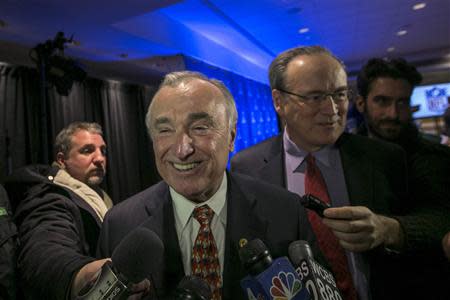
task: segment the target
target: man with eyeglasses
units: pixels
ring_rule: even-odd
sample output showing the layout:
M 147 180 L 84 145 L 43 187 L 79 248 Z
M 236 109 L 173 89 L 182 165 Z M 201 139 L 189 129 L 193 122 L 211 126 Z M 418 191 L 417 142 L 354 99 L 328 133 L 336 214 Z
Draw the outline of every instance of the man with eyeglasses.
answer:
M 398 259 L 396 270 L 401 272 L 392 272 L 388 275 L 394 280 L 421 269 L 415 276 L 409 276 L 407 280 L 402 281 L 402 289 L 408 293 L 398 294 L 406 299 L 447 299 L 450 291 L 448 284 L 450 280 L 450 267 L 441 248 L 442 238 L 450 228 L 450 149 L 436 142 L 431 142 L 420 133 L 413 122 L 410 100 L 414 87 L 421 82 L 422 76 L 413 65 L 400 58 L 388 60 L 377 58 L 372 58 L 364 65 L 357 78 L 357 85 L 359 94 L 356 100 L 357 109 L 363 114 L 365 122 L 360 127 L 358 133 L 376 139 L 392 142 L 402 147 L 406 153 L 410 194 L 407 205 L 408 209 L 407 215 L 397 217 L 402 225 L 405 236 L 404 246 L 401 250 L 404 255 Z M 425 289 L 424 286 L 433 286 L 433 289 Z
M 349 92 L 346 73 L 343 65 L 330 51 L 318 46 L 292 48 L 277 56 L 270 66 L 269 76 L 274 106 L 284 125 L 283 133 L 239 153 L 230 161 L 233 171 L 245 173 L 285 188 L 300 195 L 312 194 L 329 203 L 332 208 L 325 209 L 323 220 L 310 211 L 308 216 L 321 248 L 331 266 L 344 299 L 387 299 L 377 287 L 382 284 L 384 270 L 380 263 L 387 249 L 402 248 L 403 234 L 400 223 L 395 219 L 388 216 L 394 212 L 399 213 L 407 188 L 405 177 L 406 170 L 404 153 L 398 146 L 344 133 L 349 102 Z

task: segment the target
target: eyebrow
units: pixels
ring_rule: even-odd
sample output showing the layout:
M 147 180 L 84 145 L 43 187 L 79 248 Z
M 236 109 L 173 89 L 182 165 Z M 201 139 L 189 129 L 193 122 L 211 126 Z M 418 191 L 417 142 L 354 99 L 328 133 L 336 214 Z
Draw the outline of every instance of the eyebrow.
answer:
M 82 150 L 88 148 L 96 148 L 96 145 L 92 143 L 88 143 L 90 144 L 85 144 L 81 146 L 80 147 L 78 150 Z M 99 148 L 103 149 L 107 149 L 107 145 L 105 144 L 104 144 L 99 147 Z
M 338 92 L 343 90 L 347 90 L 349 89 L 348 85 L 344 85 L 339 87 L 338 87 L 334 90 L 331 92 Z M 328 91 L 320 90 L 312 90 L 304 93 L 308 94 L 323 93 L 328 93 Z
M 199 112 L 197 113 L 192 113 L 188 115 L 188 122 L 191 123 L 196 121 L 199 120 L 205 119 L 211 122 L 213 121 L 212 116 L 205 112 Z
M 165 117 L 159 117 L 161 118 L 157 118 L 154 123 L 154 126 L 158 126 L 158 125 L 170 123 L 170 122 L 169 118 Z
M 212 122 L 213 118 L 208 113 L 204 112 L 199 112 L 195 113 L 192 113 L 188 115 L 188 123 L 192 123 L 198 120 L 206 119 L 207 120 Z M 170 119 L 167 117 L 159 117 L 161 118 L 157 118 L 154 123 L 154 126 L 157 126 L 163 124 L 167 124 L 171 123 Z

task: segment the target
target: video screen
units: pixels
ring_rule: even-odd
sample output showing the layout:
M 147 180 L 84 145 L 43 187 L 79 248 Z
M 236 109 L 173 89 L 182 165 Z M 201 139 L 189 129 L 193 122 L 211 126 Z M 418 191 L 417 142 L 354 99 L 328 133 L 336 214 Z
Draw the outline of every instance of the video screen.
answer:
M 440 83 L 442 84 L 437 84 L 420 86 L 416 87 L 413 92 L 411 98 L 411 106 L 420 105 L 419 110 L 413 114 L 413 118 L 417 119 L 421 118 L 438 117 L 442 115 L 448 106 L 447 97 L 450 97 L 450 83 Z

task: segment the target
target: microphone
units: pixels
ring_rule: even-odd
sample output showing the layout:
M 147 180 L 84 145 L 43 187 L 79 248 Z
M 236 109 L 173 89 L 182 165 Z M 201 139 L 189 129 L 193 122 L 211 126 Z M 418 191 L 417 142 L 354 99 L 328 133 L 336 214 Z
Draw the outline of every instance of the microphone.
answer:
M 78 300 L 109 300 L 126 299 L 130 294 L 130 286 L 134 283 L 138 283 L 147 278 L 149 274 L 153 273 L 157 266 L 163 260 L 164 247 L 162 242 L 158 236 L 152 231 L 142 227 L 138 227 L 129 234 L 122 240 L 114 251 L 111 258 L 112 262 L 107 262 L 103 265 L 99 275 L 94 281 L 87 285 L 82 289 L 77 297 Z
M 343 300 L 332 273 L 327 270 L 314 260 L 312 251 L 308 242 L 302 240 L 291 242 L 288 251 L 290 260 L 295 268 L 302 282 L 305 286 L 311 296 L 311 300 L 326 300 L 330 299 L 339 300 Z
M 174 295 L 173 300 L 211 300 L 213 296 L 210 288 L 207 282 L 196 276 L 190 275 L 184 277 L 180 282 L 177 287 Z
M 259 239 L 255 239 L 245 244 L 239 251 L 240 260 L 249 275 L 242 279 L 240 284 L 243 290 L 248 299 L 258 299 L 273 300 L 277 299 L 296 300 L 303 300 L 310 299 L 308 292 L 303 286 L 299 277 L 292 265 L 286 257 L 281 257 L 273 260 L 265 244 Z
M 304 207 L 314 211 L 315 212 L 321 217 L 323 217 L 323 211 L 326 209 L 331 207 L 329 204 L 316 197 L 311 194 L 304 194 L 306 195 L 300 197 L 300 202 Z

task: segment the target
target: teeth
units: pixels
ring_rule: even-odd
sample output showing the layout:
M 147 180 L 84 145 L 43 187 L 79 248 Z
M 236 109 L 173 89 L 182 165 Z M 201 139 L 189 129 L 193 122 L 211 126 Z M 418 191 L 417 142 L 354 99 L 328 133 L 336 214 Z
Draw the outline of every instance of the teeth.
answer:
M 184 171 L 190 170 L 196 167 L 199 163 L 197 162 L 193 163 L 183 164 L 173 163 L 173 165 L 177 170 Z

